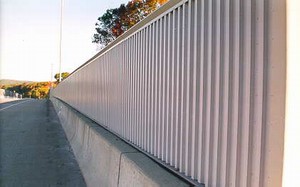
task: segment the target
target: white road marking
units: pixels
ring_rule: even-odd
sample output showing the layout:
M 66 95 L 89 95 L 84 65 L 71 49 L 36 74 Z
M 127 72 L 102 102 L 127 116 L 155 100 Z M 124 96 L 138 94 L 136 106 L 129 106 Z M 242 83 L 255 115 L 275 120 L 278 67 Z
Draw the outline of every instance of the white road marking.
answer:
M 1 109 L 0 110 L 1 111 L 2 111 L 9 108 L 23 103 L 31 101 L 31 99 L 27 100 L 25 100 L 25 101 L 14 104 L 11 105 L 3 108 Z

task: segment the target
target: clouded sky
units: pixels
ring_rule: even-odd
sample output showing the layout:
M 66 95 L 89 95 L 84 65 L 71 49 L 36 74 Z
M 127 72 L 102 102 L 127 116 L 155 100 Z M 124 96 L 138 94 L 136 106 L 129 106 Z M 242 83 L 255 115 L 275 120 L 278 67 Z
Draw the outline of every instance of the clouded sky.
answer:
M 59 36 L 60 14 L 60 0 L 0 0 L 0 79 L 9 79 L 39 81 L 49 81 L 51 78 L 51 64 L 53 64 L 53 73 L 57 73 L 59 60 Z M 121 3 L 125 3 L 129 0 L 64 0 L 63 23 L 62 56 L 62 71 L 71 72 L 90 58 L 97 53 L 97 49 L 96 45 L 92 43 L 92 37 L 95 32 L 94 28 L 98 17 L 102 15 L 107 8 L 117 8 Z

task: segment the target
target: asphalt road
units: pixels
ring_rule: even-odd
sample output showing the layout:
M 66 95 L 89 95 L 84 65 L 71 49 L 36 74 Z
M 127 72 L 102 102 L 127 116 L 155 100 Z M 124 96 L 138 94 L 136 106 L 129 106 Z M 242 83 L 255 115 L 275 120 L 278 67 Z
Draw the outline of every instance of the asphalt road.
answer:
M 38 100 L 28 99 L 9 102 L 0 104 L 0 186 L 10 187 L 19 186 L 37 187 L 56 186 L 68 186 L 77 187 L 86 186 L 78 165 L 58 118 L 50 101 L 46 100 Z
M 1 104 L 9 102 L 17 101 L 20 99 L 12 98 L 0 98 L 0 104 Z

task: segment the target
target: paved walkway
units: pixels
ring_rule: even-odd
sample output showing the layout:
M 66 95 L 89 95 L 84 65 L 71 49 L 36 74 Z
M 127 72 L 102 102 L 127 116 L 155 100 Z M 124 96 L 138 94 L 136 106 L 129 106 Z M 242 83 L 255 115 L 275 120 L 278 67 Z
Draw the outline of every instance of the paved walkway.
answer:
M 47 100 L 21 100 L 0 104 L 0 186 L 10 187 L 19 186 L 37 187 L 52 186 L 68 186 L 77 187 L 86 186 L 78 165 L 76 161 L 73 153 L 57 117 L 51 102 Z

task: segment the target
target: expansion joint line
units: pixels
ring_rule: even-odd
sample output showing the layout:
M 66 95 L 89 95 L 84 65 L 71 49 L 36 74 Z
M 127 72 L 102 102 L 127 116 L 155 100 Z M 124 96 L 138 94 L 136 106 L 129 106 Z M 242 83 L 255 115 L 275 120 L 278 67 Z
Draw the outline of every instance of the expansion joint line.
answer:
M 121 164 L 121 159 L 123 154 L 132 153 L 140 153 L 137 151 L 132 151 L 130 152 L 123 152 L 120 154 L 119 161 L 119 165 L 118 178 L 117 186 L 119 186 L 120 178 Z

